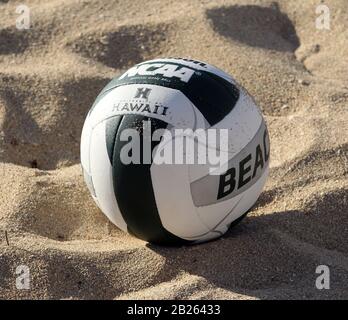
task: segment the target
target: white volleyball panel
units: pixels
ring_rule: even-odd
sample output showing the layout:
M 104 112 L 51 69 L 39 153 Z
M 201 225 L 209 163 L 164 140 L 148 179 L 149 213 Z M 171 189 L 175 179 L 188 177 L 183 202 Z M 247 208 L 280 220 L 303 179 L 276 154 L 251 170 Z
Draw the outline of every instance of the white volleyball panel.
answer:
M 114 191 L 112 172 L 112 167 L 107 153 L 105 136 L 105 122 L 102 122 L 94 128 L 91 141 L 90 164 L 92 181 L 99 207 L 110 220 L 121 229 L 127 232 L 127 227 L 118 207 Z
M 228 215 L 231 215 L 237 218 L 240 216 L 236 211 L 235 208 L 238 204 L 241 198 L 241 195 L 237 195 L 237 196 L 231 199 L 211 205 L 199 207 L 196 208 L 197 213 L 204 223 L 206 225 L 211 229 L 209 230 L 214 230 L 218 226 L 225 220 Z
M 90 156 L 89 158 L 90 152 L 90 144 L 92 136 L 92 132 L 93 130 L 89 116 L 87 116 L 86 120 L 85 120 L 81 136 L 80 152 L 81 164 L 84 170 L 90 175 Z
M 151 171 L 152 182 L 158 211 L 163 227 L 168 231 L 181 238 L 188 239 L 204 234 L 210 231 L 202 222 L 196 213 L 196 209 L 193 205 L 188 177 L 188 170 L 187 165 L 172 165 L 164 164 L 160 165 L 152 164 Z
M 227 151 L 233 156 L 241 151 L 256 134 L 263 120 L 262 116 L 259 109 L 255 104 L 252 98 L 240 89 L 240 95 L 238 100 L 231 112 L 226 115 L 226 117 L 210 128 L 213 129 L 224 129 L 228 128 L 228 145 L 222 145 L 222 150 Z

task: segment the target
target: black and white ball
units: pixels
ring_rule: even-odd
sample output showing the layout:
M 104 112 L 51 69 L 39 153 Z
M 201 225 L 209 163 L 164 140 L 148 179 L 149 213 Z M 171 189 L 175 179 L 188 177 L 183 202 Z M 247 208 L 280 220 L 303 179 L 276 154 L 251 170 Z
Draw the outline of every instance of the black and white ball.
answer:
M 199 243 L 219 237 L 225 233 L 231 224 L 240 220 L 255 203 L 261 192 L 268 176 L 270 144 L 266 125 L 259 109 L 252 98 L 231 76 L 219 69 L 206 63 L 185 59 L 170 59 L 148 60 L 131 68 L 119 77 L 113 79 L 100 93 L 88 114 L 83 128 L 81 140 L 81 162 L 86 183 L 95 201 L 104 214 L 119 228 L 139 238 L 153 243 L 169 245 Z M 160 141 L 151 143 L 151 152 L 153 156 L 148 163 L 124 163 L 120 156 L 122 150 L 128 142 L 121 139 L 122 132 L 128 129 L 135 129 L 141 137 L 145 134 L 142 123 L 147 120 L 152 130 L 159 129 L 166 129 L 173 132 L 177 129 L 228 129 L 228 146 L 219 152 L 225 152 L 228 160 L 224 173 L 210 174 L 210 164 L 156 164 L 153 160 L 160 151 Z M 172 140 L 179 139 L 174 133 Z

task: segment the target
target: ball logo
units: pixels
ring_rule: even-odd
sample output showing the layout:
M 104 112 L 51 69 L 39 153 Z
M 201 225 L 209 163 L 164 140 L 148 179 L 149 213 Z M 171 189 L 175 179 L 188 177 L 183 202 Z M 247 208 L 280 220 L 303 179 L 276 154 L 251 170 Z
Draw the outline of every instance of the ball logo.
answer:
M 263 173 L 265 164 L 269 159 L 269 143 L 267 130 L 265 130 L 263 135 L 263 139 L 261 143 L 257 144 L 253 151 L 249 153 L 233 167 L 229 168 L 226 173 L 220 176 L 219 185 L 217 196 L 217 200 L 225 197 L 229 195 L 233 192 L 239 190 L 248 184 L 252 184 L 256 179 L 260 177 L 261 173 Z
M 152 89 L 148 88 L 137 88 L 137 89 L 136 93 L 134 97 L 135 99 L 140 98 L 145 99 L 147 100 Z
M 127 71 L 119 77 L 119 81 L 127 77 L 133 77 L 138 75 L 143 76 L 152 76 L 161 75 L 164 77 L 170 78 L 175 77 L 186 83 L 190 80 L 195 71 L 189 68 L 173 64 L 154 63 L 150 64 L 143 64 L 139 66 L 135 66 Z
M 123 102 L 115 103 L 112 108 L 112 112 L 115 113 L 119 114 L 136 113 L 141 113 L 157 115 L 166 116 L 167 114 L 168 107 L 162 105 L 156 104 L 145 103 L 141 103 L 126 101 L 127 102 Z

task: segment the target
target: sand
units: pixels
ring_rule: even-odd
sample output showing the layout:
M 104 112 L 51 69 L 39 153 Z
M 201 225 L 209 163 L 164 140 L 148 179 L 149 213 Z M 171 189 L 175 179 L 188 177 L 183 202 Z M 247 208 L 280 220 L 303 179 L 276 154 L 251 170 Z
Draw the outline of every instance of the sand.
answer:
M 331 30 L 316 30 L 315 25 L 317 0 L 267 1 L 246 0 L 180 1 L 169 0 L 131 1 L 30 0 L 31 26 L 29 30 L 17 30 L 15 26 L 17 1 L 2 1 L 0 6 L 0 298 L 81 299 L 331 299 L 348 299 L 348 5 L 346 0 L 327 0 L 331 13 Z M 108 221 L 95 205 L 84 183 L 79 162 L 79 141 L 84 119 L 97 94 L 110 79 L 132 65 L 146 59 L 169 56 L 188 57 L 206 61 L 229 72 L 252 94 L 264 113 L 270 131 L 271 143 L 271 167 L 269 180 L 255 207 L 244 221 L 219 240 L 197 246 L 177 248 L 164 248 L 147 244 L 120 231 Z M 330 267 L 330 290 L 318 290 L 315 286 L 317 266 L 323 264 Z M 16 289 L 16 267 L 26 264 L 30 269 L 30 290 Z

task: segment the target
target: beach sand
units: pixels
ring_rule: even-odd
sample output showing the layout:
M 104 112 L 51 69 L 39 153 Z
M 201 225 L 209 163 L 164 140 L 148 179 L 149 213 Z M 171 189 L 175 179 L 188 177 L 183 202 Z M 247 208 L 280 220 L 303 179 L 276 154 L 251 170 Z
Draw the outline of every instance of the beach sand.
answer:
M 22 2 L 0 0 L 0 298 L 85 299 L 348 299 L 348 4 L 346 0 L 331 0 L 326 3 L 330 9 L 330 31 L 315 28 L 317 0 L 267 1 L 246 0 L 180 1 L 169 0 L 131 1 L 115 1 L 33 0 L 29 3 L 31 22 L 29 30 L 16 30 L 16 6 Z M 201 245 L 178 248 L 168 248 L 151 245 L 127 235 L 112 225 L 95 205 L 84 183 L 79 162 L 80 135 L 84 119 L 97 94 L 110 79 L 134 64 L 153 57 L 192 57 L 210 63 L 230 73 L 253 95 L 263 112 L 269 128 L 271 141 L 271 164 L 270 177 L 255 207 L 244 221 L 227 233 L 222 239 Z M 325 264 L 330 268 L 330 290 L 317 290 L 316 285 L 316 267 Z M 21 272 L 21 265 L 28 266 L 30 271 L 30 290 L 16 289 L 16 271 Z

